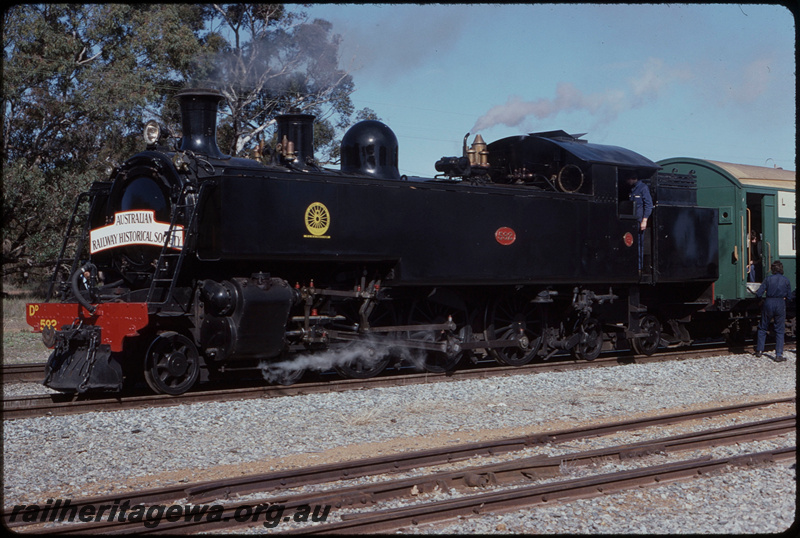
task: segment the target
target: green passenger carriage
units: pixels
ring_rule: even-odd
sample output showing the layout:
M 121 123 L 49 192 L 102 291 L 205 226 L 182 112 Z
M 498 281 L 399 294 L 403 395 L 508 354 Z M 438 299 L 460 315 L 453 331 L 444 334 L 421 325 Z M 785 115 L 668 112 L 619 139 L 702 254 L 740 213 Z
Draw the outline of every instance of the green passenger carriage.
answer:
M 658 162 L 664 172 L 693 173 L 697 176 L 697 206 L 718 208 L 719 278 L 714 286 L 715 306 L 720 310 L 754 314 L 758 311 L 754 293 L 765 276 L 769 275 L 771 263 L 778 260 L 783 263 L 785 275 L 796 290 L 796 172 L 788 170 L 681 157 L 665 159 Z M 747 266 L 750 260 L 756 260 L 755 278 L 750 278 Z M 760 243 L 760 261 L 756 246 L 748 240 L 753 232 Z

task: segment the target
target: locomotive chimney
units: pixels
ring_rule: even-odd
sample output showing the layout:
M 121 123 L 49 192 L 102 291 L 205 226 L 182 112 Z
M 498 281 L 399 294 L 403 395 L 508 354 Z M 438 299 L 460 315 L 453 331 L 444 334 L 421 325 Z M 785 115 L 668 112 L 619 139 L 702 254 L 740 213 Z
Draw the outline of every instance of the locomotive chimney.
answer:
M 277 140 L 280 147 L 279 153 L 283 156 L 285 160 L 297 166 L 305 168 L 307 164 L 313 163 L 314 156 L 313 137 L 313 128 L 315 116 L 307 114 L 290 113 L 276 116 L 277 130 Z
M 218 104 L 224 98 L 218 91 L 209 89 L 186 89 L 177 94 L 181 110 L 183 135 L 180 151 L 192 151 L 192 152 L 214 158 L 228 158 L 219 150 L 216 139 L 216 128 Z

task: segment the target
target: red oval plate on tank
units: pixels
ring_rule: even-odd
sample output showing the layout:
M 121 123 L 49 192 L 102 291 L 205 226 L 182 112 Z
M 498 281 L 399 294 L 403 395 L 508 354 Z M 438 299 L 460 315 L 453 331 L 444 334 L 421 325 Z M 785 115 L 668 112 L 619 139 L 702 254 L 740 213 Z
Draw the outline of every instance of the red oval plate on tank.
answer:
M 626 232 L 623 237 L 624 243 L 627 247 L 628 247 L 632 246 L 634 241 L 633 236 L 630 232 Z
M 499 244 L 506 246 L 511 244 L 515 242 L 516 238 L 516 234 L 514 230 L 508 227 L 500 227 L 495 233 L 495 238 Z

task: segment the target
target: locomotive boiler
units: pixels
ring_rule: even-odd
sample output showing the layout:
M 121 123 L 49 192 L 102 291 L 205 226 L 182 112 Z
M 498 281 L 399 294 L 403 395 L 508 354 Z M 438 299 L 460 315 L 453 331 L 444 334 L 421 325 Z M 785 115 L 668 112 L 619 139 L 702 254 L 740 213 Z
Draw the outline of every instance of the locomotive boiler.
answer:
M 155 122 L 145 126 L 146 147 L 79 198 L 50 289 L 61 301 L 28 305 L 28 321 L 53 351 L 47 363 L 45 385 L 64 392 L 118 391 L 142 378 L 157 393 L 179 394 L 193 387 L 202 373 L 215 380 L 237 370 L 260 370 L 271 382 L 292 383 L 302 375 L 306 358 L 326 353 L 339 357 L 332 365 L 345 377 L 375 376 L 393 362 L 410 361 L 435 373 L 454 369 L 461 359 L 489 356 L 506 365 L 520 365 L 565 351 L 590 361 L 605 347 L 631 347 L 649 355 L 660 345 L 690 342 L 686 324 L 712 301 L 711 284 L 718 278 L 717 209 L 698 207 L 692 174 L 662 174 L 654 162 L 628 149 L 591 143 L 561 131 L 534 133 L 485 143 L 480 135 L 458 156 L 441 158 L 433 179 L 400 175 L 398 141 L 388 126 L 375 120 L 355 124 L 342 139 L 340 170 L 323 169 L 314 162 L 312 115 L 288 114 L 277 118 L 277 144 L 267 159 L 246 159 L 222 155 L 215 138 L 218 92 L 188 89 L 179 94 L 183 132 L 179 143 L 164 137 Z M 634 205 L 628 198 L 625 181 L 632 174 L 649 184 L 655 205 L 647 232 L 640 238 Z M 644 263 L 639 268 L 638 241 L 644 241 Z

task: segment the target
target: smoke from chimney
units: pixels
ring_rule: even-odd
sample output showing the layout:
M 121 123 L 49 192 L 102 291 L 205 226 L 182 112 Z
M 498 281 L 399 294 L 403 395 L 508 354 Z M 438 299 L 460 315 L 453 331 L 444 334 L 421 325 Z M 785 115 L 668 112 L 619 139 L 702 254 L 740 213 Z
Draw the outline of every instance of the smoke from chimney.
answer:
M 506 103 L 493 107 L 478 119 L 470 132 L 476 132 L 501 124 L 511 127 L 516 127 L 531 116 L 539 120 L 553 117 L 562 112 L 584 111 L 596 119 L 596 124 L 606 124 L 617 118 L 624 111 L 638 108 L 657 99 L 671 83 L 692 79 L 692 73 L 683 66 L 667 66 L 660 58 L 649 58 L 641 67 L 637 76 L 627 79 L 623 87 L 609 89 L 599 93 L 585 93 L 568 82 L 562 82 L 557 85 L 555 98 L 543 98 L 527 101 L 518 96 L 511 95 Z
M 570 83 L 559 83 L 556 92 L 556 97 L 552 99 L 542 98 L 530 101 L 525 101 L 518 96 L 510 96 L 505 104 L 495 106 L 477 120 L 470 132 L 477 132 L 501 124 L 511 127 L 516 127 L 531 115 L 540 120 L 554 116 L 561 112 L 585 111 L 594 116 L 600 116 L 601 120 L 608 121 L 616 117 L 622 110 L 626 108 L 624 91 L 611 90 L 601 94 L 585 94 Z

